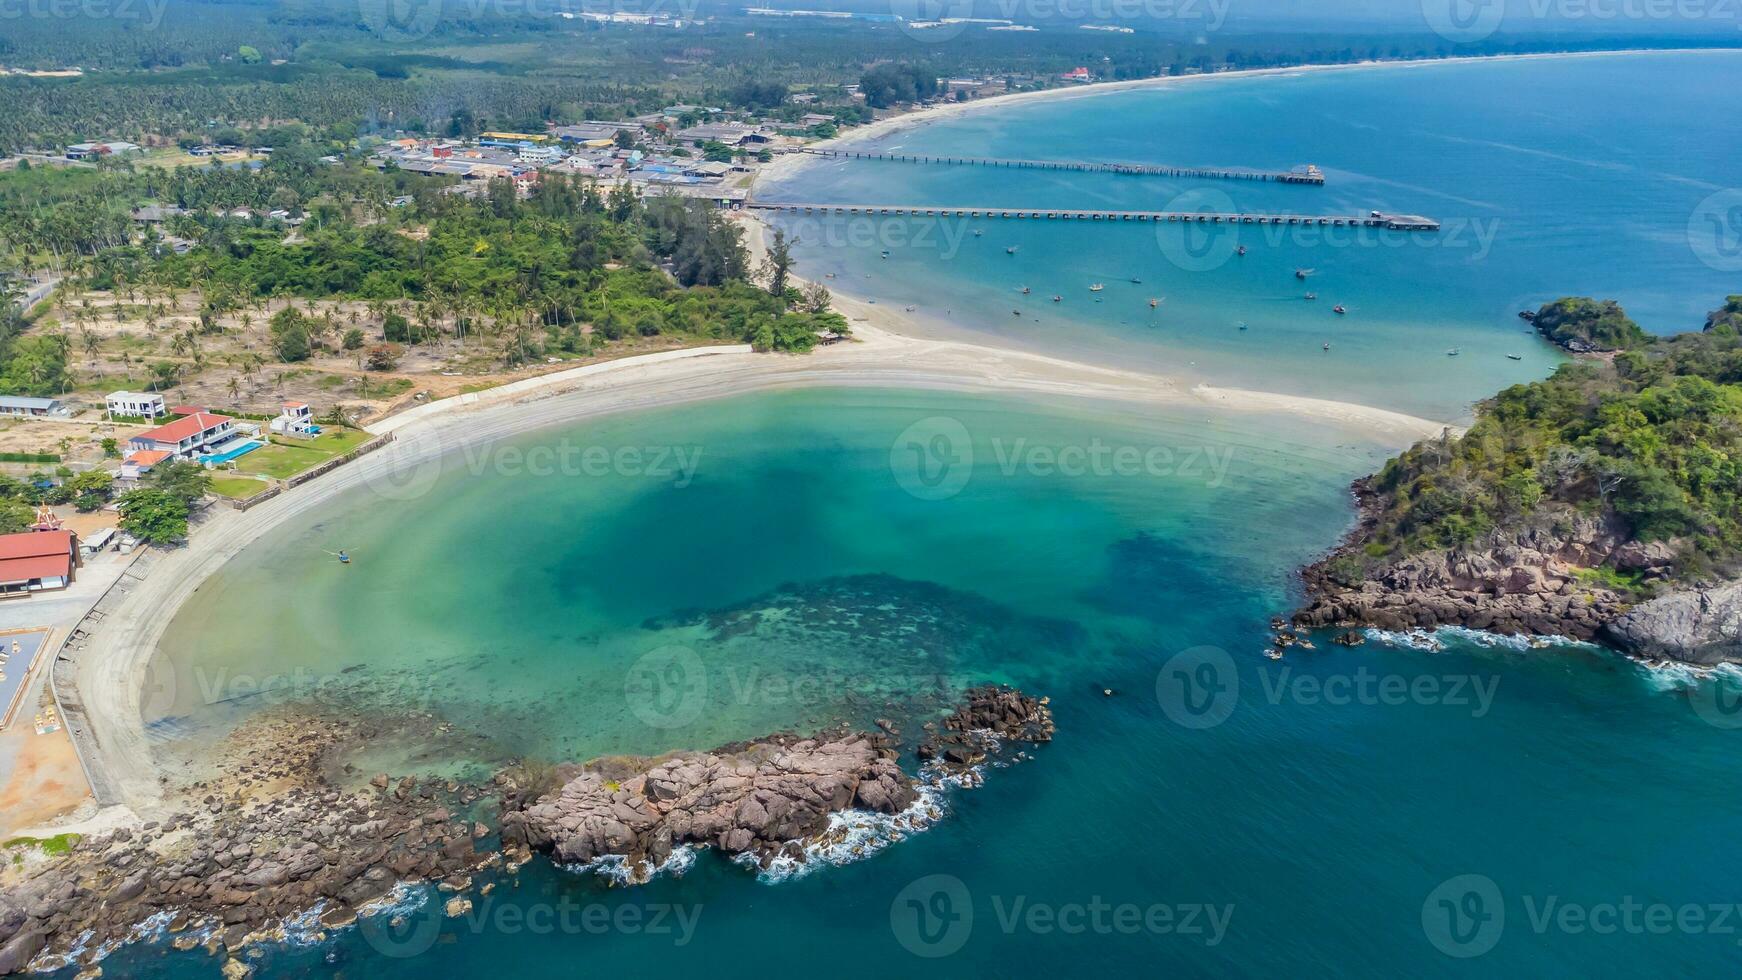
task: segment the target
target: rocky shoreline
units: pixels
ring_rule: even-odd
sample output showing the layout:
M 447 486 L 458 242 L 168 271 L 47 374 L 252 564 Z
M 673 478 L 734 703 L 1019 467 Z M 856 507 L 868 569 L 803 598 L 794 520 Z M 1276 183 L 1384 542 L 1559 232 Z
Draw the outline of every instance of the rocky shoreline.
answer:
M 1391 631 L 1456 626 L 1508 635 L 1554 635 L 1593 640 L 1604 625 L 1628 611 L 1629 601 L 1614 591 L 1582 581 L 1573 569 L 1599 566 L 1606 560 L 1650 572 L 1660 560 L 1666 568 L 1670 556 L 1625 544 L 1618 531 L 1581 516 L 1570 517 L 1562 528 L 1533 528 L 1497 535 L 1473 547 L 1420 553 L 1400 559 L 1354 584 L 1338 579 L 1338 559 L 1360 555 L 1376 523 L 1379 507 L 1369 478 L 1353 484 L 1358 513 L 1357 525 L 1332 552 L 1300 571 L 1307 603 L 1291 617 L 1297 627 L 1371 627 Z
M 1686 584 L 1674 580 L 1678 553 L 1673 543 L 1635 541 L 1616 525 L 1571 512 L 1547 524 L 1495 533 L 1475 546 L 1409 555 L 1354 583 L 1338 580 L 1338 559 L 1360 553 L 1374 528 L 1379 508 L 1369 478 L 1354 483 L 1358 523 L 1335 549 L 1300 571 L 1306 600 L 1290 619 L 1297 628 L 1372 628 L 1395 631 L 1459 627 L 1512 636 L 1556 636 L 1601 643 L 1644 661 L 1672 660 L 1702 666 L 1742 662 L 1742 583 Z M 1605 566 L 1635 577 L 1658 594 L 1642 600 L 1589 581 L 1579 570 Z
M 663 862 L 673 847 L 697 844 L 766 864 L 778 858 L 803 861 L 805 842 L 825 832 L 830 815 L 852 808 L 891 814 L 915 802 L 918 783 L 900 768 L 896 727 L 888 721 L 871 733 L 840 729 L 808 737 L 784 733 L 703 753 L 681 752 L 655 760 L 608 759 L 546 771 L 523 764 L 497 774 L 487 785 L 376 774 L 362 789 L 342 790 L 331 777 L 339 752 L 381 734 L 351 719 L 283 712 L 264 716 L 231 738 L 239 759 L 222 777 L 185 786 L 177 812 L 165 818 L 76 839 L 66 853 L 7 868 L 0 897 L 0 974 L 76 967 L 87 980 L 101 975 L 100 960 L 118 946 L 147 934 L 165 934 L 176 949 L 202 948 L 223 960 L 224 976 L 237 980 L 253 972 L 243 953 L 253 943 L 281 941 L 294 920 L 321 930 L 347 927 L 405 883 L 435 882 L 450 896 L 447 911 L 467 908 L 474 875 L 492 868 L 518 869 L 536 848 L 566 862 L 613 855 Z M 999 686 L 970 690 L 964 705 L 928 729 L 915 754 L 930 764 L 965 773 L 992 756 L 1003 742 L 1045 743 L 1054 731 L 1048 703 Z M 496 805 L 501 837 L 478 814 Z
M 615 758 L 557 768 L 549 786 L 514 787 L 504 803 L 503 843 L 550 854 L 559 861 L 582 863 L 607 858 L 623 858 L 639 878 L 666 862 L 676 848 L 701 846 L 766 867 L 778 860 L 805 862 L 807 843 L 824 837 L 832 816 L 852 809 L 894 816 L 920 799 L 919 782 L 900 768 L 896 726 L 884 721 L 876 733 L 838 729 L 809 736 L 782 733 L 705 752 L 680 752 L 655 759 Z M 917 746 L 915 757 L 950 772 L 962 773 L 987 760 L 1005 742 L 1045 743 L 1054 731 L 1047 699 L 1036 699 L 1007 688 L 987 686 L 968 691 L 966 704 L 937 724 Z
M 191 785 L 178 812 L 162 819 L 79 838 L 66 855 L 14 873 L 0 899 L 0 973 L 75 966 L 91 971 L 103 955 L 137 935 L 136 928 L 149 921 L 160 924 L 177 948 L 203 947 L 224 959 L 226 977 L 246 976 L 251 968 L 235 956 L 250 943 L 281 938 L 286 920 L 318 907 L 321 926 L 336 927 L 354 922 L 359 909 L 383 897 L 401 880 L 442 881 L 460 887 L 471 873 L 500 860 L 500 855 L 479 848 L 490 832 L 483 823 L 457 814 L 486 798 L 485 788 L 456 783 L 377 775 L 366 790 L 343 792 L 322 774 L 331 752 L 370 734 L 348 720 L 277 715 L 254 726 L 249 734 L 271 733 L 222 779 Z

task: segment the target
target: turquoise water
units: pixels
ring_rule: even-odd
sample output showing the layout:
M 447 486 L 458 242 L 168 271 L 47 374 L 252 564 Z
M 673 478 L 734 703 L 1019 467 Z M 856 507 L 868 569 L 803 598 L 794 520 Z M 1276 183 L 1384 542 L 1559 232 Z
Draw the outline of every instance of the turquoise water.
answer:
M 1395 449 L 1290 419 L 855 388 L 767 394 L 562 426 L 448 460 L 410 495 L 363 490 L 260 541 L 196 595 L 170 628 L 150 720 L 165 759 L 191 755 L 262 706 L 304 698 L 347 710 L 428 714 L 450 726 L 441 736 L 357 746 L 358 767 L 481 772 L 511 756 L 550 759 L 712 745 L 789 726 L 927 716 L 965 684 L 1000 679 L 1052 697 L 1059 738 L 975 789 L 949 793 L 947 819 L 864 860 L 777 882 L 708 856 L 636 890 L 537 863 L 499 885 L 471 919 L 436 919 L 438 901 L 408 902 L 404 930 L 369 926 L 255 954 L 260 977 L 611 974 L 755 976 L 1272 975 L 1708 974 L 1735 963 L 1738 868 L 1723 843 L 1741 827 L 1729 799 L 1742 762 L 1711 687 L 1581 647 L 1491 646 L 1452 636 L 1437 650 L 1372 642 L 1264 658 L 1268 619 L 1291 603 L 1290 569 L 1334 541 L 1350 518 L 1345 486 Z M 1647 227 L 1629 249 L 1521 224 L 1514 259 L 1469 272 L 1447 253 L 1342 252 L 1313 258 L 1318 281 L 1357 291 L 1327 370 L 1308 327 L 1252 314 L 1273 284 L 1222 282 L 1262 258 L 1289 283 L 1295 256 L 1261 253 L 1176 283 L 1165 307 L 1209 311 L 1152 335 L 1092 315 L 1070 322 L 1072 348 L 1085 355 L 1199 364 L 1207 378 L 1456 414 L 1476 395 L 1549 369 L 1546 351 L 1508 362 L 1521 296 L 1547 278 L 1629 300 L 1657 328 L 1707 306 L 1669 296 L 1681 286 L 1724 292 L 1664 231 L 1687 218 L 1604 194 L 1587 184 L 1589 203 Z M 1429 106 L 1462 101 L 1479 117 L 1496 72 L 1530 71 L 1511 101 L 1603 99 L 1605 154 L 1694 174 L 1730 136 L 1679 117 L 1678 99 L 1721 99 L 1688 79 L 1723 79 L 1734 63 L 1698 57 L 1628 74 L 1633 61 L 1540 63 L 1274 79 L 1022 110 L 1047 115 L 1024 156 L 1112 137 L 1124 112 L 1195 122 L 1179 162 L 1326 166 L 1337 183 L 1323 190 L 1235 187 L 1240 194 L 1365 196 L 1348 169 L 1360 154 L 1314 140 L 1301 84 L 1364 124 L 1436 132 Z M 935 263 L 874 247 L 805 255 L 940 295 L 985 321 L 935 329 L 1006 333 L 980 272 L 1007 257 Z M 1389 150 L 1458 175 L 1469 196 L 1531 202 L 1562 187 L 1513 149 L 1471 147 L 1460 163 L 1426 139 Z M 206 957 L 140 944 L 110 958 L 106 975 L 175 978 L 213 973 Z M 1071 277 L 1136 262 L 1110 230 L 1057 229 Z M 1430 210 L 1410 193 L 1388 157 L 1359 171 L 1397 194 L 1372 206 Z M 1546 109 L 1534 120 L 1560 155 L 1586 157 Z M 1249 319 L 1248 348 L 1211 331 L 1210 315 Z M 1230 114 L 1280 106 L 1262 142 Z M 952 172 L 909 170 L 914 189 L 943 195 Z M 1534 192 L 1478 174 L 1537 169 Z M 1019 256 L 1052 247 L 1036 225 Z M 1112 180 L 1077 194 L 1138 193 Z M 1394 347 L 1424 345 L 1422 367 Z M 1394 275 L 1428 290 L 1411 301 Z
M 923 327 L 1226 384 L 1365 402 L 1442 419 L 1462 418 L 1471 400 L 1547 372 L 1558 358 L 1515 315 L 1564 294 L 1617 298 L 1648 330 L 1695 330 L 1737 285 L 1736 270 L 1709 241 L 1712 195 L 1734 186 L 1742 133 L 1719 122 L 1742 115 L 1742 52 L 1409 66 L 1186 82 L 1164 88 L 996 108 L 901 131 L 864 145 L 866 149 L 986 157 L 1126 161 L 1281 170 L 1316 162 L 1328 175 L 1325 187 L 825 160 L 757 191 L 760 200 L 1158 210 L 1232 210 L 1361 215 L 1373 209 L 1437 217 L 1442 233 L 1418 234 L 1240 228 L 1207 235 L 1175 226 L 976 220 L 782 221 L 801 239 L 799 272 L 887 305 L 915 306 Z

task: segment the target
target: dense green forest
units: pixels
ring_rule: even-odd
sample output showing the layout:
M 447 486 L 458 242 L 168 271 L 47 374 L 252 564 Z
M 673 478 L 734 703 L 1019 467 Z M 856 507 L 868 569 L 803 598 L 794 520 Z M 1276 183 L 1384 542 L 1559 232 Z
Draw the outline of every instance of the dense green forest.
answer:
M 254 130 L 299 121 L 326 138 L 389 130 L 518 129 L 589 118 L 619 119 L 679 102 L 743 109 L 771 109 L 779 92 L 801 88 L 826 94 L 884 64 L 921 68 L 926 76 L 1003 76 L 1023 88 L 1056 83 L 1058 73 L 1082 64 L 1103 78 L 1130 79 L 1193 71 L 1361 60 L 1612 47 L 1621 42 L 1602 38 L 1495 38 L 1477 45 L 1454 45 L 1434 35 L 1312 33 L 1297 35 L 1082 32 L 1070 24 L 1020 34 L 971 28 L 955 36 L 919 38 L 889 22 L 756 19 L 723 4 L 702 4 L 698 12 L 714 19 L 682 30 L 593 23 L 552 16 L 559 8 L 448 2 L 423 37 L 371 31 L 372 4 L 329 0 L 183 0 L 172 4 L 137 3 L 130 17 L 64 19 L 46 15 L 8 18 L 0 30 L 0 65 L 33 69 L 83 68 L 80 78 L 1 77 L 0 150 L 55 147 L 73 141 L 110 138 L 171 142 L 235 128 Z M 1654 39 L 1663 46 L 1715 44 L 1708 38 Z
M 1577 335 L 1596 334 L 1620 348 L 1611 358 L 1589 357 L 1564 364 L 1549 379 L 1508 388 L 1480 406 L 1475 424 L 1462 437 L 1423 442 L 1390 462 L 1372 481 L 1379 522 L 1367 539 L 1366 561 L 1377 563 L 1420 550 L 1456 547 L 1499 527 L 1550 526 L 1573 511 L 1612 518 L 1638 541 L 1675 541 L 1683 571 L 1729 566 L 1742 556 L 1742 339 L 1735 328 L 1742 319 L 1742 296 L 1734 296 L 1709 318 L 1706 331 L 1665 337 L 1646 337 L 1615 304 L 1571 299 L 1544 306 L 1537 320 L 1581 321 Z M 1356 580 L 1366 569 L 1344 568 L 1338 577 Z
M 827 293 L 785 288 L 786 250 L 776 249 L 779 269 L 752 270 L 738 229 L 704 201 L 640 197 L 625 189 L 604 197 L 589 182 L 548 175 L 525 200 L 504 180 L 477 197 L 446 193 L 452 182 L 350 163 L 321 164 L 312 145 L 291 144 L 258 171 L 220 167 L 67 169 L 29 168 L 0 176 L 0 239 L 12 265 L 66 275 L 73 291 L 106 291 L 121 297 L 200 295 L 200 331 L 220 332 L 219 319 L 276 298 L 364 300 L 388 326 L 385 341 L 414 344 L 442 339 L 488 343 L 508 368 L 548 355 L 592 354 L 599 344 L 632 335 L 744 341 L 765 350 L 807 351 L 822 333 L 845 334 L 846 322 L 828 310 Z M 73 323 L 51 332 L 32 328 L 23 312 L 10 302 L 0 328 L 0 393 L 54 394 L 67 388 Z M 303 311 L 287 310 L 273 318 L 273 343 L 282 361 L 304 360 L 321 329 Z M 186 210 L 157 228 L 135 233 L 130 211 L 143 201 Z M 293 235 L 281 221 L 260 217 L 268 207 L 293 211 L 304 219 Z M 184 250 L 167 247 L 166 235 L 181 240 Z M 253 209 L 245 218 L 226 213 L 237 208 Z

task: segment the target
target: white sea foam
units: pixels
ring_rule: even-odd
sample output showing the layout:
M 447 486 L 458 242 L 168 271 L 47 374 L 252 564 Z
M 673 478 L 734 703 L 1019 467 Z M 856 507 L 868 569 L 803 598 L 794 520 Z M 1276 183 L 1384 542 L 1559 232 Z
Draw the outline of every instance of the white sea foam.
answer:
M 1503 649 L 1521 652 L 1549 648 L 1572 648 L 1597 649 L 1595 644 L 1559 635 L 1507 635 L 1455 626 L 1445 626 L 1432 629 L 1417 628 L 1405 631 L 1391 631 L 1371 628 L 1363 631 L 1368 639 L 1382 644 L 1431 652 L 1443 651 L 1448 640 L 1454 640 L 1489 649 Z
M 758 870 L 758 880 L 771 884 L 802 877 L 821 867 L 846 865 L 868 857 L 891 845 L 930 828 L 947 813 L 946 780 L 922 782 L 917 788 L 918 797 L 913 804 L 893 815 L 855 809 L 840 811 L 830 815 L 828 829 L 802 844 L 803 857 L 776 856 L 766 868 L 760 868 L 756 856 L 745 854 L 733 858 L 738 863 Z
M 1654 661 L 1625 658 L 1638 669 L 1641 677 L 1648 687 L 1655 691 L 1668 693 L 1693 689 L 1705 683 L 1726 683 L 1734 687 L 1742 687 L 1742 667 L 1728 663 L 1711 666 L 1699 665 L 1670 660 Z
M 433 891 L 427 883 L 423 882 L 412 883 L 398 882 L 390 891 L 381 897 L 358 908 L 357 913 L 358 918 L 386 915 L 393 916 L 406 914 L 421 908 L 428 900 Z
M 643 884 L 662 874 L 681 877 L 692 867 L 701 849 L 700 845 L 683 845 L 674 849 L 664 862 L 650 866 L 650 862 L 643 860 L 631 863 L 626 855 L 605 855 L 590 861 L 564 865 L 565 870 L 578 873 L 587 872 L 621 885 Z

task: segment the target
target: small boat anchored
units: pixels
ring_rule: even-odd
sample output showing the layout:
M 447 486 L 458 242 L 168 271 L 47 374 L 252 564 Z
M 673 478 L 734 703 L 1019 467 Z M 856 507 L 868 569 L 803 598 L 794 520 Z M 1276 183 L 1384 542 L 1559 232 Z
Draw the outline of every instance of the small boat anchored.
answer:
M 1446 356 L 1458 356 L 1461 354 L 1461 350 L 1457 347 L 1453 347 L 1446 350 Z
M 1343 305 L 1339 304 L 1333 307 L 1333 312 L 1338 315 L 1347 314 L 1347 309 Z
M 1094 292 L 1100 292 L 1106 287 L 1101 283 L 1094 283 L 1089 286 L 1089 291 Z
M 1523 360 L 1522 355 L 1516 354 L 1506 354 L 1507 358 L 1511 360 L 1518 361 Z
M 1013 255 L 1017 253 L 1019 246 L 1013 246 L 1015 245 L 1006 247 L 1006 254 Z
M 1031 291 L 1030 287 L 1022 286 L 1020 292 L 1024 295 L 1029 295 Z
M 1062 302 L 1062 295 L 1056 294 L 1052 296 L 1052 301 L 1056 303 Z
M 1315 292 L 1310 292 L 1305 295 L 1305 299 L 1309 301 L 1315 301 L 1318 297 Z

